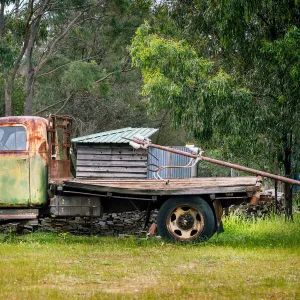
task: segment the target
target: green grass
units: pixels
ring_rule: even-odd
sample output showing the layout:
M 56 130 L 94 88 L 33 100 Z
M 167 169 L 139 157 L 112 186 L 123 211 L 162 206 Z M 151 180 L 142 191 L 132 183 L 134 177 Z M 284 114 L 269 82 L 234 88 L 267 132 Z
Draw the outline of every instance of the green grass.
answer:
M 251 221 L 233 217 L 224 220 L 226 232 L 203 244 L 174 244 L 154 238 L 149 240 L 93 237 L 77 237 L 66 234 L 37 233 L 20 236 L 0 236 L 1 243 L 0 248 L 0 299 L 201 299 L 300 299 L 300 216 L 296 215 L 293 223 L 284 221 L 284 218 L 273 217 L 263 220 Z

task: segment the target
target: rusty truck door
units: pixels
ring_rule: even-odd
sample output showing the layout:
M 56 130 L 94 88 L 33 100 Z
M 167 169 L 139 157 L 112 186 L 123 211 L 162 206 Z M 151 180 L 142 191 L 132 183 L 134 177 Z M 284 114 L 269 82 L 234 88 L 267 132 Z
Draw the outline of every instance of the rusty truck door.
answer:
M 1 125 L 0 128 L 0 207 L 25 207 L 29 205 L 30 197 L 30 161 L 27 138 L 26 128 L 21 125 Z

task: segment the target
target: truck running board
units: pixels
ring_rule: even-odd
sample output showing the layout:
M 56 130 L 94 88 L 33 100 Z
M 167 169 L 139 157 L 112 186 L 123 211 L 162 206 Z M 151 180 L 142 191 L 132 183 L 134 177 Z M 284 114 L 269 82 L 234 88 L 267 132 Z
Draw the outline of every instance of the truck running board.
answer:
M 36 219 L 39 213 L 39 210 L 37 209 L 0 209 L 0 220 L 11 220 Z

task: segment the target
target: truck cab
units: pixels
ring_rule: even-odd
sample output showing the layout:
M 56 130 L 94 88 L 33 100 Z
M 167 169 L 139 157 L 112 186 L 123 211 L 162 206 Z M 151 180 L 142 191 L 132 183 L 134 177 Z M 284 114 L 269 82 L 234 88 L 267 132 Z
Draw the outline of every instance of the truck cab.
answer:
M 50 182 L 58 182 L 70 177 L 70 141 L 72 121 L 70 117 L 50 115 L 48 119 L 37 117 L 27 117 L 25 116 L 0 118 L 0 208 L 37 208 L 45 206 L 49 201 L 47 193 L 48 187 Z
M 46 194 L 48 181 L 47 179 L 48 169 L 48 153 L 47 132 L 48 120 L 38 117 L 6 117 L 0 119 L 0 207 L 38 207 L 46 204 L 47 198 Z

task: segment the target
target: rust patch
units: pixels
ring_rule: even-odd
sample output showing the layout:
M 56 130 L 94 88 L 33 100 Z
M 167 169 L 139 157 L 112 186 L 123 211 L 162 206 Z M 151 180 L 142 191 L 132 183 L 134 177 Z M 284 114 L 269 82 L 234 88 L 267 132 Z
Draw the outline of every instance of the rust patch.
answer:
M 250 203 L 252 205 L 257 205 L 259 200 L 260 200 L 260 197 L 261 193 L 262 192 L 258 191 L 252 196 Z
M 51 160 L 49 171 L 50 179 L 53 180 L 63 178 L 65 179 L 70 178 L 70 161 L 68 160 Z
M 223 208 L 220 201 L 217 198 L 215 201 L 214 199 L 213 205 L 215 212 L 217 222 L 217 226 L 219 226 L 221 222 L 221 219 L 223 215 Z
M 47 169 L 48 162 L 47 133 L 48 120 L 38 117 L 21 117 L 10 117 L 0 118 L 0 127 L 2 132 L 0 154 L 0 163 L 1 167 L 0 172 L 0 206 L 5 207 L 18 207 L 39 206 L 46 203 L 47 178 L 45 170 Z M 24 130 L 20 130 L 23 126 Z
M 48 136 L 49 150 L 48 156 L 49 164 L 49 179 L 52 181 L 58 181 L 63 178 L 70 178 L 70 154 L 71 142 L 72 122 L 72 118 L 68 116 L 62 116 L 50 115 L 49 118 Z

